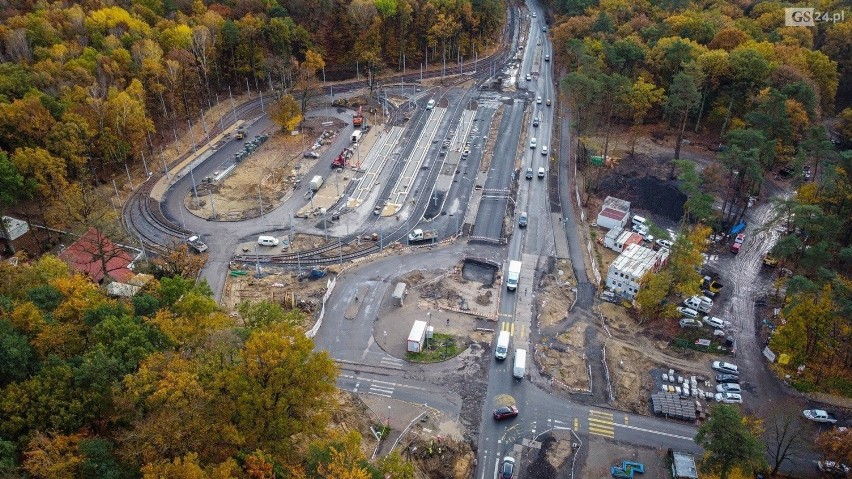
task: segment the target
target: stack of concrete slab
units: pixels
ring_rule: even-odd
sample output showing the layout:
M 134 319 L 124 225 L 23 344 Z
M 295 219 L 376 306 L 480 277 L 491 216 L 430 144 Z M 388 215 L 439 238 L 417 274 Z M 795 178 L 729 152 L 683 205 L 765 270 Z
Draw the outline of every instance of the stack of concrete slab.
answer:
M 696 410 L 695 401 L 689 398 L 684 398 L 679 395 L 659 392 L 651 395 L 653 409 L 655 414 L 662 415 L 672 418 L 688 420 L 696 420 Z

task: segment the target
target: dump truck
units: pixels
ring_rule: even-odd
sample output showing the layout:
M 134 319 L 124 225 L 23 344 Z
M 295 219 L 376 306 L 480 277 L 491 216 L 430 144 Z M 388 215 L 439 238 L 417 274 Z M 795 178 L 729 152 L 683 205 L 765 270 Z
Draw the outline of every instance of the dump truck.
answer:
M 508 271 L 506 283 L 508 290 L 516 290 L 518 284 L 522 266 L 522 261 L 509 261 Z
M 362 127 L 364 120 L 361 107 L 359 107 L 358 111 L 353 114 L 353 125 L 356 129 L 360 129 Z
M 710 276 L 705 276 L 702 281 L 702 288 L 709 291 L 715 295 L 719 293 L 724 286 L 723 284 L 719 282 L 715 279 Z
M 409 233 L 408 238 L 408 243 L 413 243 L 430 240 L 435 240 L 438 236 L 437 230 L 424 230 L 418 228 Z
M 322 185 L 323 183 L 323 177 L 319 175 L 315 175 L 311 180 L 309 186 L 310 184 L 310 189 L 313 191 L 318 191 Z
M 186 239 L 186 244 L 194 250 L 199 253 L 206 251 L 209 247 L 204 243 L 203 243 L 197 235 L 193 235 Z

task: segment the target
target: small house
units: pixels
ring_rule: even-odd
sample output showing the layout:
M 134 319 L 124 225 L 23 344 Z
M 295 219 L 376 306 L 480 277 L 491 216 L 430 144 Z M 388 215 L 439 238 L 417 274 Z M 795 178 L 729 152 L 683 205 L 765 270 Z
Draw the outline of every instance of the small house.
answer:
M 624 231 L 619 229 L 617 235 L 611 235 L 610 233 L 617 230 L 612 230 L 605 236 L 605 246 L 615 251 L 620 253 L 631 244 L 635 244 L 642 245 L 644 240 L 642 236 L 637 233 L 630 231 Z
M 600 212 L 597 217 L 596 221 L 599 226 L 606 229 L 623 228 L 629 220 L 630 202 L 613 197 L 608 196 L 604 201 Z

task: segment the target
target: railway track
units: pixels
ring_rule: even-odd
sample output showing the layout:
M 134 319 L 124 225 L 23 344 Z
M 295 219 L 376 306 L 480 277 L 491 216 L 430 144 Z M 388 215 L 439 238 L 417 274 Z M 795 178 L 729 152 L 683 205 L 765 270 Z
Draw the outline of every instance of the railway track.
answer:
M 172 245 L 183 242 L 189 232 L 164 215 L 160 202 L 151 198 L 150 194 L 157 181 L 162 178 L 163 173 L 155 173 L 127 199 L 123 207 L 123 219 L 125 226 L 131 234 L 139 238 L 145 248 L 157 253 L 163 253 Z M 360 243 L 353 248 L 353 242 L 362 241 L 355 234 L 342 239 L 337 242 L 306 251 L 265 257 L 260 262 L 292 266 L 305 265 L 325 265 L 351 260 L 378 252 L 383 248 L 383 244 L 390 244 L 403 238 L 408 228 L 401 225 L 397 229 L 369 246 L 361 248 Z M 495 72 L 511 59 L 514 52 L 510 49 L 506 49 L 476 62 L 476 72 L 458 81 L 460 83 L 472 78 L 478 83 L 491 77 L 492 70 Z M 260 97 L 234 107 L 228 125 L 240 119 L 247 120 L 258 117 L 262 113 Z M 323 92 L 330 93 L 336 86 L 338 92 L 354 90 L 370 86 L 367 81 L 357 81 L 323 88 Z M 396 82 L 409 82 L 413 84 L 422 76 L 418 73 L 392 76 L 383 80 L 385 84 Z M 215 136 L 222 132 L 224 121 L 214 123 L 208 136 Z M 252 255 L 236 255 L 233 260 L 243 262 L 252 262 L 259 260 Z M 422 78 L 436 78 L 446 75 L 442 71 L 424 72 Z M 188 152 L 168 166 L 181 163 L 192 153 Z M 514 9 L 510 9 L 510 17 L 514 23 Z M 427 189 L 423 188 L 419 194 L 420 200 Z M 349 251 L 345 254 L 341 251 L 345 245 Z

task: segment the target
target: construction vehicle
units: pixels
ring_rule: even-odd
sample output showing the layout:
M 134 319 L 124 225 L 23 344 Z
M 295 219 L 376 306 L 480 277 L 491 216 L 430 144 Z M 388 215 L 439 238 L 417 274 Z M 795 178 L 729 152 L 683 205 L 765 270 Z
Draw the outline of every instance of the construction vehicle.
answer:
M 353 125 L 356 129 L 360 129 L 362 126 L 364 122 L 364 118 L 362 112 L 362 107 L 359 107 L 358 111 L 357 112 L 353 114 Z
M 719 293 L 724 286 L 723 284 L 719 282 L 715 279 L 710 276 L 705 276 L 702 281 L 702 288 L 714 293 L 714 295 Z
M 186 244 L 194 250 L 199 253 L 205 252 L 209 248 L 206 244 L 201 241 L 197 235 L 193 235 L 186 239 Z
M 332 161 L 331 166 L 333 168 L 345 168 L 347 161 L 351 158 L 353 154 L 353 150 L 350 148 L 344 148 L 342 152 Z
M 773 267 L 777 266 L 778 262 L 777 258 L 774 257 L 768 253 L 764 256 L 763 260 L 763 264 L 766 266 Z
M 424 230 L 418 228 L 409 233 L 408 238 L 409 243 L 421 242 L 422 241 L 432 240 L 438 237 L 438 233 L 437 230 Z
M 244 139 L 246 135 L 245 127 L 241 126 L 237 128 L 236 135 L 236 139 Z

